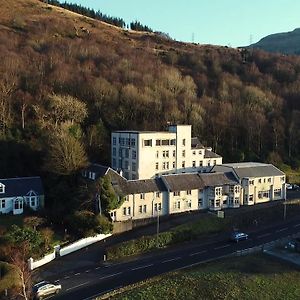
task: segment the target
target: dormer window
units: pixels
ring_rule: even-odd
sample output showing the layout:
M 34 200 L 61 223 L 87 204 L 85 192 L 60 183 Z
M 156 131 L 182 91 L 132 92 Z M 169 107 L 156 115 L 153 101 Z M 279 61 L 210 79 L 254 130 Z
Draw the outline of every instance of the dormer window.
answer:
M 0 183 L 0 194 L 4 194 L 5 192 L 5 185 L 4 185 Z

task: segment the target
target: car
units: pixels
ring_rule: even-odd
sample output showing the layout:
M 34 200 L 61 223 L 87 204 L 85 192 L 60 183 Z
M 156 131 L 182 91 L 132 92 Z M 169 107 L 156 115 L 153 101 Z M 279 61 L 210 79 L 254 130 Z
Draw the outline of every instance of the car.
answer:
M 46 281 L 41 281 L 33 286 L 32 290 L 34 299 L 39 300 L 44 299 L 49 296 L 56 294 L 57 294 L 61 291 L 62 287 L 58 282 L 53 283 Z
M 300 190 L 300 187 L 296 184 L 291 184 L 287 183 L 286 185 L 286 189 L 289 190 Z
M 297 246 L 297 243 L 294 241 L 289 241 L 284 247 L 285 249 L 296 250 Z
M 233 232 L 230 239 L 232 240 L 230 241 L 238 242 L 242 240 L 247 240 L 249 236 L 247 236 L 249 235 L 243 232 Z
M 293 185 L 291 184 L 286 184 L 286 189 L 289 190 L 293 190 Z

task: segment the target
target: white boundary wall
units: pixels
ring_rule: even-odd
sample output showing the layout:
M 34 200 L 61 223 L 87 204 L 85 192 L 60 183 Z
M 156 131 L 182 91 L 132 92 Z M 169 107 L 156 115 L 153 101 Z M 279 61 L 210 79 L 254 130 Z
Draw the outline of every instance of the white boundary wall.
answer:
M 100 234 L 93 237 L 89 237 L 81 239 L 65 247 L 60 249 L 60 246 L 55 246 L 56 249 L 50 254 L 49 254 L 45 256 L 41 259 L 37 261 L 34 261 L 31 257 L 28 261 L 28 265 L 30 270 L 33 270 L 52 261 L 53 260 L 57 257 L 62 256 L 64 256 L 81 249 L 111 236 L 111 234 Z

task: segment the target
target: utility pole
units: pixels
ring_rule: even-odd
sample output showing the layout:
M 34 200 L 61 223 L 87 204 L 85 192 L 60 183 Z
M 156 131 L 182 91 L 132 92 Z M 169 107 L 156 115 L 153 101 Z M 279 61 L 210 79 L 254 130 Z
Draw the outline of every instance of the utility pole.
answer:
M 157 234 L 156 243 L 156 247 L 159 248 L 159 213 L 160 211 L 158 207 L 157 208 Z
M 285 198 L 283 203 L 284 207 L 284 213 L 283 211 L 284 215 L 283 213 L 283 219 L 286 220 L 286 208 L 287 210 L 286 205 L 287 207 L 286 202 L 286 198 Z

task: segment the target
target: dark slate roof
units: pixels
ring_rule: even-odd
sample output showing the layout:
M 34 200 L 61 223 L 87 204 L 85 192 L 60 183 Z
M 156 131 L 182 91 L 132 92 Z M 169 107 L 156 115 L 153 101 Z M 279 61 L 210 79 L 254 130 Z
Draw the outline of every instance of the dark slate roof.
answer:
M 165 191 L 166 189 L 161 179 L 162 178 L 153 178 L 155 179 L 139 180 L 132 180 L 128 181 L 126 185 L 127 187 L 127 193 L 130 194 L 144 193 L 153 192 Z
M 5 193 L 0 195 L 1 198 L 11 197 L 26 196 L 31 190 L 35 192 L 38 195 L 44 195 L 44 192 L 41 179 L 40 177 L 21 177 L 19 178 L 0 179 L 0 183 L 4 185 L 5 185 Z
M 209 186 L 213 187 L 213 186 L 232 185 L 239 183 L 232 172 L 228 172 L 224 173 L 220 172 L 221 173 L 203 173 L 199 174 L 203 182 L 203 184 L 205 187 L 209 187 Z
M 89 165 L 85 170 L 88 172 L 92 172 L 95 173 L 96 177 L 95 175 L 96 178 L 103 177 L 107 173 L 110 168 L 109 167 L 98 164 L 93 164 Z
M 163 179 L 170 191 L 193 190 L 191 189 L 201 189 L 204 187 L 203 182 L 198 174 L 199 173 L 184 173 L 184 174 L 164 175 L 162 177 Z
M 194 149 L 201 149 L 205 148 L 200 142 L 198 138 L 196 137 L 192 137 L 191 140 L 191 148 Z
M 227 164 L 220 166 L 216 166 L 213 170 L 219 171 L 222 170 L 227 169 L 232 169 L 237 175 L 240 179 L 245 178 L 259 177 L 278 176 L 283 176 L 286 174 L 271 164 L 255 163 L 249 162 L 251 163 L 239 163 Z
M 220 158 L 221 156 L 209 150 L 205 149 L 204 159 L 205 158 Z

